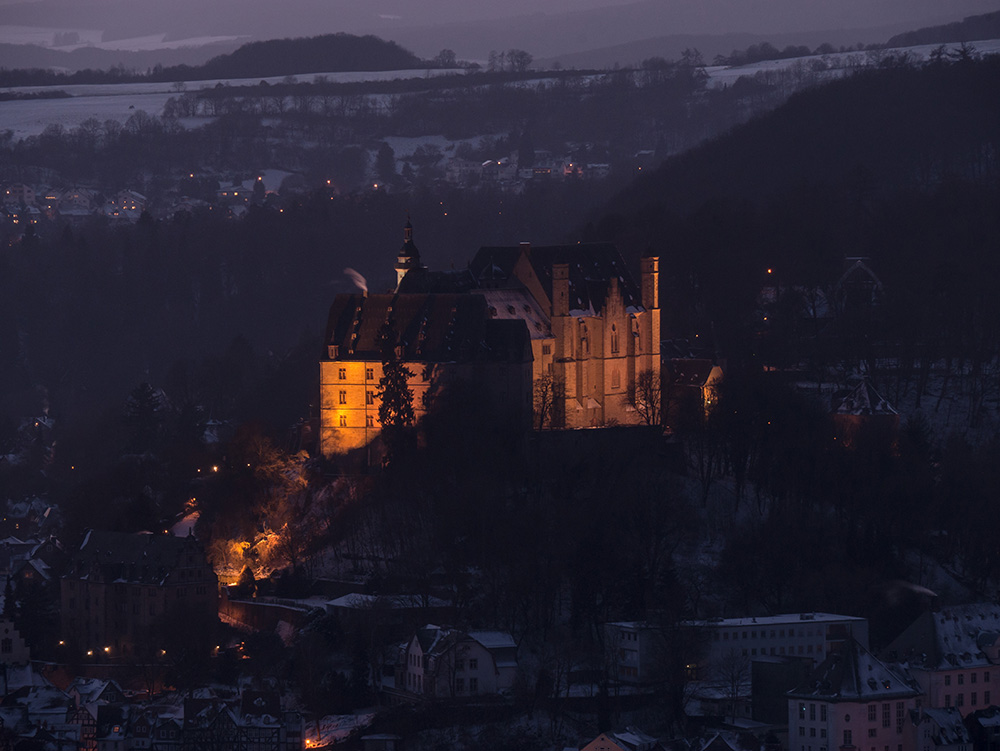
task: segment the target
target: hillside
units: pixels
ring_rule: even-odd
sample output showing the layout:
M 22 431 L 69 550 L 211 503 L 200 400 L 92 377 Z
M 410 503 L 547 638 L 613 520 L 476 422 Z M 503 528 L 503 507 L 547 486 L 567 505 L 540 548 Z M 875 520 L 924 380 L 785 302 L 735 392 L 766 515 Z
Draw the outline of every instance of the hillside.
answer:
M 388 42 L 373 36 L 361 36 L 339 33 L 300 39 L 279 39 L 248 43 L 229 54 L 219 56 L 192 70 L 190 77 L 198 79 L 231 78 L 305 74 L 321 72 L 396 70 L 420 67 L 426 63 L 394 42 Z
M 943 357 L 990 356 L 1000 345 L 993 331 L 975 323 L 1000 318 L 995 291 L 1000 282 L 995 250 L 1000 244 L 1000 165 L 995 156 L 1000 148 L 1000 58 L 951 64 L 872 70 L 798 94 L 778 109 L 672 160 L 622 193 L 580 234 L 584 238 L 615 242 L 634 257 L 649 247 L 659 252 L 669 270 L 664 294 L 673 336 L 708 335 L 733 364 L 767 361 L 780 365 L 816 357 L 817 367 L 836 356 L 796 344 L 795 323 L 765 346 L 753 329 L 761 323 L 756 298 L 765 284 L 833 285 L 844 271 L 845 257 L 867 257 L 891 296 L 883 326 L 867 343 L 867 356 L 905 357 L 921 351 L 926 365 Z M 769 267 L 781 277 L 766 276 Z
M 962 21 L 941 25 L 927 27 L 893 36 L 888 42 L 888 46 L 904 46 L 966 42 L 978 40 L 993 39 L 1000 37 L 1000 11 L 992 13 L 966 17 Z

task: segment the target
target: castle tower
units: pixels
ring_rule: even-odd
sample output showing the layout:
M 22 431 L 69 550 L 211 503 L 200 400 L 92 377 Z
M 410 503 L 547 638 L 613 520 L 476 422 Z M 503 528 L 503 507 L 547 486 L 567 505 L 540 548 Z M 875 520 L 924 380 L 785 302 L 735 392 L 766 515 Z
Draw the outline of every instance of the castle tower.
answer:
M 404 242 L 398 254 L 397 261 L 394 267 L 397 278 L 397 292 L 403 279 L 410 270 L 423 267 L 420 261 L 420 257 L 419 252 L 412 239 L 413 229 L 409 217 L 404 227 Z

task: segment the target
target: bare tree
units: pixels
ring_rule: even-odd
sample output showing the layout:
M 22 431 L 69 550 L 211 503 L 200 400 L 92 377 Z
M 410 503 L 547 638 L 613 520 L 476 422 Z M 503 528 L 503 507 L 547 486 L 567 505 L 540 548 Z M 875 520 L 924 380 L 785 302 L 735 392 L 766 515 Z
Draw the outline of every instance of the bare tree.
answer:
M 630 384 L 625 398 L 629 406 L 633 407 L 645 425 L 660 425 L 662 421 L 662 383 L 660 373 L 648 368 L 637 373 L 634 383 Z
M 535 423 L 538 430 L 558 428 L 564 426 L 565 392 L 565 384 L 551 373 L 546 373 L 534 382 L 534 407 Z
M 736 721 L 736 708 L 740 698 L 745 693 L 744 689 L 750 680 L 751 670 L 750 660 L 743 652 L 736 648 L 732 648 L 715 663 L 714 678 L 724 693 L 729 704 L 731 720 Z

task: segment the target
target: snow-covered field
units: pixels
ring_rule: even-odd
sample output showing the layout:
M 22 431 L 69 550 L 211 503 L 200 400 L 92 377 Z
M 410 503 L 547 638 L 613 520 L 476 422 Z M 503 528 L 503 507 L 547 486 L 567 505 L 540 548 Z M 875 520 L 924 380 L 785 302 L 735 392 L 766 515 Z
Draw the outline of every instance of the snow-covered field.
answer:
M 168 99 L 178 95 L 174 83 L 127 83 L 41 87 L 37 86 L 9 88 L 1 90 L 30 93 L 55 89 L 66 92 L 71 98 L 35 100 L 16 100 L 0 102 L 0 132 L 12 130 L 15 140 L 41 133 L 49 124 L 58 124 L 68 129 L 74 128 L 87 119 L 94 118 L 101 122 L 111 119 L 123 123 L 139 109 L 153 116 L 160 116 Z M 298 76 L 298 80 L 305 82 L 321 76 L 332 82 L 348 83 L 353 82 L 422 78 L 455 73 L 451 70 L 430 69 L 420 70 L 321 73 Z M 281 83 L 285 77 L 271 77 L 263 79 L 223 79 L 187 82 L 186 86 L 189 91 L 212 87 L 219 83 L 237 86 L 256 86 L 262 80 L 270 84 Z
M 153 116 L 161 116 L 166 101 L 177 94 L 174 83 L 130 83 L 124 84 L 83 85 L 55 87 L 69 94 L 70 98 L 46 100 L 10 101 L 0 103 L 0 132 L 10 130 L 17 139 L 39 134 L 50 124 L 58 124 L 67 129 L 74 128 L 87 119 L 94 118 L 101 122 L 113 120 L 123 123 L 139 109 Z M 731 84 L 741 77 L 808 66 L 817 61 L 823 61 L 828 69 L 821 74 L 833 78 L 853 68 L 871 64 L 873 60 L 866 52 L 855 52 L 768 61 L 742 66 L 713 66 L 706 68 L 711 86 L 721 86 Z M 310 81 L 321 75 L 333 82 L 376 81 L 427 77 L 454 73 L 449 70 L 419 70 L 310 74 L 296 77 L 302 81 Z M 234 79 L 190 82 L 186 84 L 188 91 L 210 87 L 220 83 L 235 85 L 256 86 L 261 79 Z M 938 45 L 924 45 L 915 47 L 886 50 L 884 54 L 910 53 L 914 59 L 925 60 Z M 981 54 L 1000 54 L 1000 39 L 974 42 L 972 46 Z M 5 91 L 33 92 L 49 90 L 53 87 L 21 87 Z M 263 79 L 269 83 L 281 83 L 283 76 Z M 542 78 L 523 82 L 522 85 L 536 85 Z M 26 38 L 31 36 L 32 30 L 20 26 Z M 959 45 L 946 45 L 951 49 L 957 49 Z
M 763 61 L 742 66 L 711 66 L 706 68 L 711 86 L 719 86 L 730 85 L 743 76 L 753 76 L 759 73 L 776 72 L 789 69 L 799 65 L 809 66 L 816 62 L 823 62 L 829 69 L 824 72 L 832 78 L 854 68 L 870 65 L 872 61 L 868 53 L 861 51 L 854 51 L 779 60 Z M 882 55 L 897 55 L 901 53 L 909 53 L 916 61 L 925 61 L 929 59 L 931 52 L 941 46 L 936 44 L 901 48 L 894 48 L 881 51 Z M 972 42 L 971 46 L 980 54 L 1000 54 L 1000 39 Z M 944 46 L 949 50 L 958 50 L 960 44 L 949 44 Z

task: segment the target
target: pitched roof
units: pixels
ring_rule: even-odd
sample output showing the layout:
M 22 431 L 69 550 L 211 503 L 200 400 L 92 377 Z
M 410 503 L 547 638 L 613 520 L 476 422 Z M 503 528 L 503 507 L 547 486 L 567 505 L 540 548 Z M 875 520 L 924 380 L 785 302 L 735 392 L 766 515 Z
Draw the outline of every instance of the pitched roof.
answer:
M 707 384 L 713 370 L 717 366 L 712 359 L 673 358 L 668 361 L 668 366 L 671 377 L 671 383 L 675 385 L 684 386 L 703 387 Z
M 482 296 L 463 294 L 388 294 L 367 296 L 350 294 L 336 296 L 330 311 L 327 327 L 326 344 L 339 346 L 338 359 L 381 360 L 383 347 L 380 338 L 383 325 L 390 321 L 396 334 L 395 345 L 403 347 L 402 360 L 411 362 L 506 361 L 522 362 L 530 358 L 529 335 L 522 321 L 493 321 L 488 318 L 486 303 Z
M 481 287 L 502 287 L 519 286 L 520 282 L 515 275 L 515 268 L 522 257 L 526 258 L 550 302 L 552 297 L 553 265 L 566 264 L 569 269 L 569 308 L 572 315 L 600 315 L 612 279 L 616 280 L 625 307 L 642 310 L 641 295 L 616 247 L 609 243 L 588 244 L 532 247 L 526 244 L 512 247 L 481 247 L 470 264 L 470 271 Z
M 866 377 L 853 389 L 846 393 L 842 393 L 834 398 L 832 410 L 834 414 L 849 415 L 897 415 L 898 413 L 887 400 L 876 391 Z
M 997 664 L 987 654 L 985 650 L 995 648 L 1000 640 L 1000 605 L 990 604 L 972 604 L 947 608 L 939 612 L 925 612 L 919 617 L 886 648 L 885 653 L 890 659 L 907 662 L 910 666 L 931 670 L 951 670 Z
M 926 721 L 930 721 L 940 730 L 932 735 L 935 745 L 971 744 L 971 739 L 968 729 L 964 723 L 961 712 L 957 707 L 937 708 L 928 707 L 920 709 L 917 724 Z
M 841 649 L 831 652 L 803 683 L 788 693 L 789 697 L 835 702 L 866 702 L 896 698 L 917 697 L 921 692 L 911 686 L 905 678 L 877 658 L 853 639 L 849 637 L 844 643 Z
M 167 535 L 141 534 L 131 534 L 98 530 L 89 530 L 78 551 L 74 552 L 65 574 L 70 578 L 90 577 L 106 581 L 122 580 L 133 582 L 160 583 L 177 567 L 182 553 L 198 543 L 192 538 L 180 538 Z

